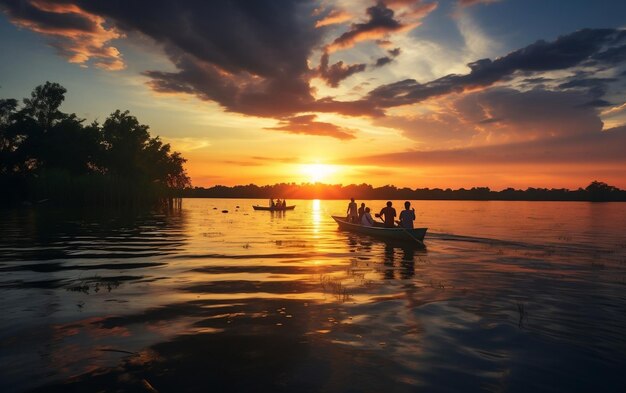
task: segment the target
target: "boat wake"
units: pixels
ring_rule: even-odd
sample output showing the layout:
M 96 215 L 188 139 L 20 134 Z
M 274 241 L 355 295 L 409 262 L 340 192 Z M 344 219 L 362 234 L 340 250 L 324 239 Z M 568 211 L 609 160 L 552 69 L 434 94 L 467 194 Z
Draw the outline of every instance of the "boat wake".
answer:
M 555 252 L 574 253 L 609 253 L 613 250 L 606 246 L 600 246 L 593 244 L 577 243 L 579 244 L 569 243 L 550 242 L 540 243 L 492 238 L 461 235 L 446 233 L 437 233 L 429 232 L 428 236 L 426 240 L 434 240 L 448 242 L 459 242 L 472 243 L 494 247 L 511 248 L 523 249 L 531 251 L 547 252 L 551 253 Z

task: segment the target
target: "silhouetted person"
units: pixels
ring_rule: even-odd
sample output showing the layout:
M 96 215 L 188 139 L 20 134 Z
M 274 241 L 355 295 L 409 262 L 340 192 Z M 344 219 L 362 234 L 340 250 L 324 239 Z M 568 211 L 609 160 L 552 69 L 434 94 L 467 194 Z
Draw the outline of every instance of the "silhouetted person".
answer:
M 353 197 L 352 199 L 351 197 L 351 201 L 348 206 L 347 211 L 347 217 L 349 222 L 354 223 L 358 223 L 358 218 L 357 205 Z
M 286 208 L 287 204 L 286 205 L 286 201 L 287 200 L 283 199 L 282 204 L 282 208 Z
M 366 207 L 363 215 L 362 216 L 360 221 L 361 225 L 370 227 L 374 225 L 374 220 L 371 215 L 370 212 L 370 208 L 368 207 Z
M 361 203 L 361 205 L 358 210 L 358 222 L 361 223 L 362 218 L 365 212 L 365 203 Z
M 400 221 L 398 225 L 404 228 L 411 229 L 415 226 L 413 226 L 413 222 L 415 219 L 415 210 L 410 208 L 410 203 L 411 202 L 407 201 L 403 204 L 405 205 L 405 210 L 401 211 L 399 218 Z
M 274 208 L 275 207 L 275 203 L 273 198 L 271 198 L 269 202 L 269 206 L 270 208 Z
M 383 208 L 379 214 L 380 218 L 384 216 L 384 226 L 388 228 L 392 228 L 395 226 L 394 223 L 395 217 L 397 216 L 396 211 L 392 206 L 392 203 L 393 202 L 389 201 L 386 203 L 386 207 Z

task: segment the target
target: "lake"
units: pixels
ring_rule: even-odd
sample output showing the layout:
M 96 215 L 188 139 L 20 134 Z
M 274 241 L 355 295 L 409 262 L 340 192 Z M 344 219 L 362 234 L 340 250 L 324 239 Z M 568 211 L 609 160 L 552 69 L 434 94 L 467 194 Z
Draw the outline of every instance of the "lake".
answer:
M 392 244 L 338 230 L 330 214 L 345 214 L 347 201 L 289 200 L 297 209 L 280 213 L 253 211 L 252 204 L 268 204 L 266 200 L 222 199 L 184 199 L 180 208 L 128 212 L 103 209 L 64 209 L 42 206 L 0 211 L 0 391 L 96 391 L 197 392 L 213 391 L 328 392 L 531 392 L 626 392 L 626 203 L 438 201 L 415 201 L 416 226 L 429 228 L 424 248 Z M 364 201 L 377 213 L 385 201 Z M 393 201 L 399 211 L 403 201 Z

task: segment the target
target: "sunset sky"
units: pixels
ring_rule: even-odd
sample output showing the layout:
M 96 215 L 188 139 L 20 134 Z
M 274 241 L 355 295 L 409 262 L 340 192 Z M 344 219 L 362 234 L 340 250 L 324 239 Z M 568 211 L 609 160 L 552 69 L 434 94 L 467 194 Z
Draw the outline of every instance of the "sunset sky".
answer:
M 62 109 L 86 119 L 102 121 L 115 109 L 127 109 L 188 159 L 186 166 L 194 186 L 303 182 L 392 184 L 414 188 L 487 186 L 493 189 L 538 187 L 577 188 L 597 179 L 626 189 L 626 1 L 465 0 L 435 1 L 405 0 L 367 1 L 331 0 L 179 1 L 43 0 L 0 0 L 0 98 L 22 98 L 48 79 L 69 89 Z

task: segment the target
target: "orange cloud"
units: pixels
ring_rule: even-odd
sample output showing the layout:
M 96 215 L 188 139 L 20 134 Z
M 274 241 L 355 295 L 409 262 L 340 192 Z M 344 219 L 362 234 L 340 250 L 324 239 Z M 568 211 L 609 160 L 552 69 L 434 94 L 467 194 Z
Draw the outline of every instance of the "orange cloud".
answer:
M 322 19 L 317 22 L 315 26 L 317 28 L 334 24 L 338 24 L 349 20 L 353 17 L 347 12 L 342 10 L 332 10 Z
M 419 25 L 421 19 L 437 8 L 437 3 L 424 3 L 414 0 L 412 1 L 397 1 L 385 2 L 381 1 L 367 9 L 368 20 L 363 23 L 356 23 L 351 25 L 351 29 L 334 40 L 331 44 L 327 46 L 326 50 L 332 52 L 337 50 L 349 48 L 360 42 L 370 40 L 386 41 L 385 39 L 389 34 L 402 32 L 411 30 Z M 400 11 L 399 16 L 402 20 L 397 19 L 394 15 L 395 11 Z
M 60 4 L 47 0 L 32 0 L 18 4 L 6 3 L 2 6 L 12 23 L 44 35 L 51 38 L 51 45 L 57 49 L 69 62 L 84 65 L 91 61 L 93 65 L 99 68 L 110 70 L 120 70 L 126 66 L 118 49 L 108 44 L 111 40 L 120 38 L 124 36 L 114 28 L 105 28 L 105 19 L 97 15 L 87 12 L 74 4 Z

